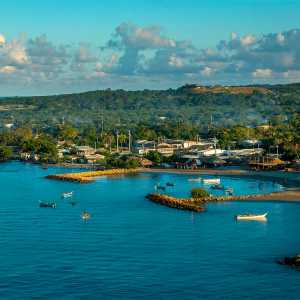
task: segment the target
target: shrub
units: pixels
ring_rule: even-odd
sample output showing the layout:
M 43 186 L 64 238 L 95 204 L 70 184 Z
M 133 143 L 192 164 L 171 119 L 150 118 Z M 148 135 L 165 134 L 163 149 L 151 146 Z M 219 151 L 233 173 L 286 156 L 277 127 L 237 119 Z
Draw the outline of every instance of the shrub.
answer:
M 208 194 L 207 190 L 206 190 L 202 187 L 193 187 L 191 190 L 191 197 L 194 198 L 205 198 Z

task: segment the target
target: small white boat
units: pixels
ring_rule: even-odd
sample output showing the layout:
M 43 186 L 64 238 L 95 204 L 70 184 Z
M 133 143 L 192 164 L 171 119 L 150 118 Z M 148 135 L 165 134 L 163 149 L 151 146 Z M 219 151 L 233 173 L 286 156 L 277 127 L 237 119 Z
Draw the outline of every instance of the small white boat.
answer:
M 237 215 L 234 217 L 238 220 L 245 219 L 254 219 L 265 218 L 268 213 L 267 211 L 267 213 L 258 215 L 250 215 L 252 214 L 248 215 L 249 214 L 243 215 Z
M 69 196 L 73 195 L 74 192 L 73 191 L 71 192 L 66 194 L 65 192 L 64 194 L 63 192 L 62 197 L 71 197 Z
M 200 177 L 196 178 L 192 178 L 192 177 L 187 180 L 192 181 L 201 181 L 201 178 Z
M 203 179 L 203 183 L 207 183 L 220 182 L 220 178 L 215 178 L 211 179 Z
M 171 183 L 167 182 L 166 185 L 167 186 L 175 186 L 175 183 Z
M 213 189 L 218 189 L 222 190 L 226 190 L 228 189 L 224 186 L 219 185 L 221 184 L 214 184 L 214 185 L 210 187 Z
M 233 191 L 233 189 L 228 189 L 227 188 L 226 193 L 232 193 Z

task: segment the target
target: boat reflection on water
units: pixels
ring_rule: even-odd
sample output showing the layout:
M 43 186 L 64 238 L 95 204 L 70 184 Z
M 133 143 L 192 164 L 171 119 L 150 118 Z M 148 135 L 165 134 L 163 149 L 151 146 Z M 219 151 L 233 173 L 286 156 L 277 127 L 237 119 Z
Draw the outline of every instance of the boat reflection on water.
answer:
M 250 219 L 240 219 L 238 220 L 239 222 L 243 221 L 247 223 L 248 222 L 267 222 L 267 218 L 265 217 L 260 217 L 262 218 Z

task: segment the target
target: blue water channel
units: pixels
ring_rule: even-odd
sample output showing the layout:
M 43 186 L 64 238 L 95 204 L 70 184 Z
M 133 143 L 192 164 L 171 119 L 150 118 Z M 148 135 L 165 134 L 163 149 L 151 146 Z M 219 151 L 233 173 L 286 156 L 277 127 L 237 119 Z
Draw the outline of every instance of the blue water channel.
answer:
M 300 253 L 299 229 L 300 221 L 300 204 L 295 202 L 265 201 L 229 201 L 204 204 L 205 212 L 182 211 L 154 204 L 144 197 L 149 193 L 156 192 L 154 185 L 175 182 L 175 187 L 168 187 L 164 193 L 179 198 L 188 198 L 191 187 L 202 184 L 209 190 L 211 185 L 187 181 L 192 175 L 178 174 L 137 173 L 95 178 L 95 182 L 83 184 L 40 179 L 47 174 L 72 172 L 72 168 L 66 169 L 53 167 L 43 170 L 41 166 L 25 163 L 11 162 L 0 164 L 0 234 L 0 256 L 2 260 L 0 271 L 0 299 L 242 299 L 248 297 L 255 299 L 299 299 L 298 287 L 300 272 L 289 267 L 276 264 L 276 260 L 283 260 L 285 256 L 294 256 Z M 234 189 L 234 195 L 241 195 L 265 193 L 281 190 L 282 186 L 268 182 L 226 177 L 221 177 L 221 184 Z M 247 213 L 268 213 L 266 220 L 236 221 L 233 215 Z M 39 201 L 57 203 L 56 209 L 39 206 Z M 63 200 L 60 195 L 74 190 L 74 197 Z M 80 217 L 84 210 L 92 215 L 85 221 Z M 226 195 L 224 191 L 214 191 L 214 194 Z M 76 204 L 71 206 L 72 198 Z M 201 178 L 213 178 L 207 175 Z

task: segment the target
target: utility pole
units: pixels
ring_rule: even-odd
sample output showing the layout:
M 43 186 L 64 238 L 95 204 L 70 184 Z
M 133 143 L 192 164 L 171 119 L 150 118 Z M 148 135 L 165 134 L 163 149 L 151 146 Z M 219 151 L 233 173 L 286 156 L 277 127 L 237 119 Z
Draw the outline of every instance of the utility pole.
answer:
M 118 151 L 118 133 L 120 132 L 116 131 L 117 135 L 117 153 Z
M 216 138 L 214 134 L 214 142 L 215 154 L 216 156 Z
M 62 125 L 64 126 L 65 123 L 64 122 L 65 117 L 62 117 Z
M 102 133 L 103 131 L 103 115 L 102 117 Z
M 109 137 L 110 141 L 110 153 L 111 151 L 111 137 Z
M 129 153 L 131 150 L 131 134 L 129 129 Z

